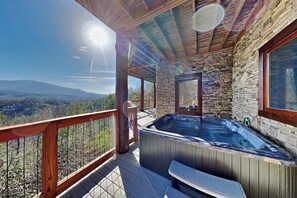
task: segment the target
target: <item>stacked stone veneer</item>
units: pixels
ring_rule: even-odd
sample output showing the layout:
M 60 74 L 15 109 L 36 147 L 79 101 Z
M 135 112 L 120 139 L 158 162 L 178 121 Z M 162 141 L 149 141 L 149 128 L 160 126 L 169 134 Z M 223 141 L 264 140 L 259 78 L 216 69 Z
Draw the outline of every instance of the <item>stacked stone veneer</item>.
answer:
M 258 116 L 258 49 L 297 18 L 297 0 L 270 0 L 267 9 L 259 19 L 253 23 L 252 27 L 249 27 L 237 44 L 234 49 L 233 70 L 232 69 L 233 77 L 233 84 L 232 82 L 233 96 L 232 110 L 234 119 L 241 120 L 247 116 L 252 120 L 252 126 L 259 130 L 262 134 L 269 136 L 274 139 L 277 140 L 287 148 L 297 154 L 297 128 L 273 120 Z
M 171 113 L 175 113 L 175 77 L 176 67 L 173 65 L 168 65 L 164 66 L 158 66 L 156 69 L 156 75 L 157 73 L 156 80 L 156 116 L 159 117 L 164 114 Z
M 297 18 L 297 0 L 270 0 L 266 10 L 246 31 L 237 44 L 234 49 L 223 50 L 216 52 L 199 55 L 192 57 L 188 66 L 193 68 L 194 72 L 202 72 L 203 78 L 203 116 L 226 117 L 232 116 L 236 120 L 240 121 L 245 117 L 249 117 L 252 121 L 252 126 L 258 130 L 263 134 L 269 136 L 280 143 L 297 155 L 297 128 L 286 124 L 262 117 L 258 117 L 258 49 Z M 157 75 L 156 79 L 157 89 L 157 107 L 156 114 L 158 117 L 164 114 L 175 112 L 175 66 L 169 65 L 157 67 Z
M 226 118 L 231 117 L 232 113 L 231 103 L 232 99 L 232 70 L 233 48 L 216 52 L 193 56 L 189 61 L 189 64 L 184 67 L 188 67 L 195 72 L 202 72 L 202 85 L 203 89 L 202 102 L 202 112 L 203 116 L 220 117 Z M 166 66 L 161 66 L 157 67 L 157 75 L 156 79 L 157 89 L 157 108 L 156 113 L 157 117 L 167 113 L 175 113 L 175 76 L 176 68 L 172 65 L 168 65 Z M 183 69 L 187 71 L 187 68 Z
M 202 72 L 202 91 L 203 89 L 202 98 L 202 112 L 203 116 L 216 117 L 226 118 L 230 118 L 232 114 L 232 76 L 232 71 L 233 49 L 222 50 L 217 52 L 203 54 L 194 56 L 190 61 L 192 62 L 191 65 L 195 72 Z

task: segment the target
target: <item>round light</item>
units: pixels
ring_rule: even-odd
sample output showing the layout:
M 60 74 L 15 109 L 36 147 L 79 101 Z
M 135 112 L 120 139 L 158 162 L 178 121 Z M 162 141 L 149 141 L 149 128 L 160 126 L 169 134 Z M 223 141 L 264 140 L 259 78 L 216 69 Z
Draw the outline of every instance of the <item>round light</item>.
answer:
M 90 39 L 93 44 L 97 46 L 102 46 L 107 43 L 108 38 L 106 34 L 101 28 L 95 26 L 91 28 L 89 36 L 90 36 Z
M 197 10 L 197 11 L 193 16 L 193 28 L 197 31 L 202 32 L 206 32 L 214 29 L 221 23 L 224 18 L 225 14 L 224 8 L 221 5 L 217 4 L 209 4 L 207 5 L 202 7 Z

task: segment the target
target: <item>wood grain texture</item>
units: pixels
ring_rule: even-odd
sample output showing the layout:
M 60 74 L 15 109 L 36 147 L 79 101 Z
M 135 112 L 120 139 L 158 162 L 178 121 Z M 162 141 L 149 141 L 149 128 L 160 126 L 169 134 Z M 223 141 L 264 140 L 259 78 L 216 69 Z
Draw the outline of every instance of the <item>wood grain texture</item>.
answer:
M 129 148 L 129 134 L 128 119 L 127 115 L 128 111 L 128 102 L 127 104 L 128 98 L 128 65 L 129 61 L 128 59 L 131 46 L 125 35 L 117 33 L 116 44 L 116 107 L 118 111 L 118 121 L 117 125 L 119 126 L 119 136 L 116 138 L 119 138 L 119 153 L 124 153 L 128 152 Z
M 111 150 L 105 154 L 101 157 L 91 162 L 87 165 L 78 170 L 74 173 L 68 176 L 68 178 L 59 182 L 58 187 L 57 185 L 56 195 L 58 195 L 73 185 L 89 173 L 108 160 L 112 157 L 115 151 L 113 150 Z
M 92 120 L 97 120 L 103 118 L 109 117 L 116 113 L 117 112 L 116 108 L 111 110 L 103 111 L 91 113 L 83 114 L 52 119 L 30 123 L 23 124 L 10 126 L 6 127 L 1 127 L 0 130 L 0 142 L 3 142 L 23 137 L 26 137 L 34 135 L 39 134 L 46 131 L 47 127 L 52 124 L 56 124 L 58 128 L 62 128 L 73 125 L 91 121 Z
M 138 51 L 148 51 L 152 54 L 156 55 L 161 59 L 156 63 L 163 62 L 166 64 L 179 61 L 181 58 L 190 57 L 198 53 L 204 53 L 216 51 L 227 48 L 233 47 L 238 41 L 247 27 L 249 27 L 261 14 L 267 6 L 268 0 L 251 1 L 243 0 L 184 0 L 150 1 L 144 0 L 134 1 L 118 0 L 104 1 L 82 0 L 75 0 L 86 9 L 112 29 L 119 33 L 123 33 L 130 36 L 134 41 L 148 43 L 148 49 L 138 49 Z M 212 30 L 205 32 L 196 32 L 193 28 L 193 15 L 199 8 L 212 3 L 220 3 L 225 9 L 226 13 L 225 18 L 222 23 Z M 141 70 L 137 72 L 129 70 L 129 75 L 140 78 L 145 78 L 153 82 L 155 78 L 147 76 L 145 70 Z M 129 68 L 146 65 L 149 65 L 139 60 L 139 56 L 134 57 L 136 65 L 133 65 Z M 148 56 L 147 59 L 155 63 Z
M 42 157 L 42 193 L 45 198 L 49 198 L 57 196 L 56 195 L 56 191 L 58 179 L 58 164 L 57 166 L 58 158 L 57 160 L 58 150 L 57 140 L 58 132 L 58 128 L 56 123 L 51 123 L 43 134 Z

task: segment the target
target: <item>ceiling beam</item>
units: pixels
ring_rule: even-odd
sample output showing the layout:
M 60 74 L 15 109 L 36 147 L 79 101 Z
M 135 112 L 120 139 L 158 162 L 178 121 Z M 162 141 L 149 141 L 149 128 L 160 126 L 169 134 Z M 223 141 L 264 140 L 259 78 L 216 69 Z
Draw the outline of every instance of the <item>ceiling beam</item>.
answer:
M 129 67 L 129 69 L 133 69 L 131 70 L 143 67 L 150 67 L 154 66 L 154 67 L 157 65 L 153 64 L 148 64 L 148 65 L 134 66 Z
M 133 74 L 137 76 L 135 77 L 147 79 L 152 79 L 150 80 L 155 81 L 155 76 L 152 75 L 142 71 L 137 70 L 139 71 L 134 70 L 130 70 L 129 69 L 128 74 Z
M 114 28 L 115 31 L 118 31 L 123 29 L 127 31 L 132 29 L 136 27 L 150 19 L 163 13 L 186 2 L 187 0 L 172 0 L 168 2 L 167 2 L 162 5 L 161 5 L 156 8 L 152 9 L 140 17 L 131 21 L 127 23 L 123 23 L 117 27 Z
M 168 60 L 168 59 L 164 53 L 160 51 L 160 50 L 156 45 L 147 34 L 140 26 L 138 28 L 143 34 L 148 41 L 151 42 L 159 54 L 162 55 L 163 58 L 167 60 Z
M 181 34 L 179 28 L 177 24 L 177 21 L 175 16 L 173 12 L 173 9 L 171 9 L 170 12 L 172 18 L 177 31 L 178 37 L 178 39 L 180 43 L 180 45 L 182 48 L 184 56 L 185 57 L 187 56 L 186 51 L 184 47 L 183 41 L 181 37 Z
M 222 49 L 227 39 L 235 24 L 242 9 L 244 5 L 246 0 L 238 0 L 235 6 L 236 6 L 236 8 L 234 12 L 233 10 L 234 16 L 231 21 L 229 27 L 229 31 L 227 28 L 226 34 L 225 34 L 221 43 L 219 47 L 219 49 Z
M 131 64 L 134 60 L 137 64 L 138 65 L 148 64 L 148 62 L 144 60 L 144 59 L 139 56 L 135 54 L 134 54 L 131 62 Z
M 146 67 L 142 66 L 131 66 L 127 69 L 134 71 L 138 71 L 139 69 L 143 69 L 143 67 L 146 71 L 147 69 L 149 73 L 153 76 L 157 75 L 156 74 L 156 71 L 154 67 L 155 66 L 144 66 Z
M 213 38 L 214 32 L 215 29 L 211 30 L 209 38 L 208 46 L 207 49 L 208 49 L 207 52 L 210 52 L 210 50 Z
M 139 51 L 141 53 L 145 56 L 151 60 L 151 62 L 155 63 L 153 64 L 158 64 L 158 62 L 152 58 L 153 57 L 156 58 L 153 54 L 151 54 L 151 52 L 144 47 L 143 46 L 142 44 L 139 44 L 140 45 L 142 49 L 139 48 L 137 44 L 138 44 L 138 43 L 136 39 L 134 39 L 129 33 L 128 36 L 129 36 L 131 40 L 134 45 Z M 143 50 L 150 54 L 152 57 L 151 58 L 149 55 L 144 52 L 143 51 Z
M 267 7 L 269 3 L 269 0 L 260 0 L 254 8 L 249 17 L 248 18 L 248 19 L 244 26 L 245 27 L 237 36 L 234 42 L 234 45 L 236 45 L 236 44 L 244 34 L 245 33 L 245 29 L 249 27 L 255 19 L 256 18 L 263 12 L 264 12 Z
M 149 8 L 146 2 L 146 0 L 141 0 L 147 11 L 149 10 Z
M 208 45 L 208 50 L 207 50 L 209 53 L 211 46 L 212 42 L 215 29 L 216 28 L 213 28 L 210 33 Z M 216 0 L 215 4 L 216 2 L 216 4 L 220 4 L 221 0 Z
M 133 65 L 131 64 L 127 67 L 132 70 L 136 70 L 140 68 L 147 68 L 152 75 L 155 75 L 155 70 L 149 67 L 150 66 L 155 66 L 155 64 L 150 64 L 144 65 L 140 62 L 139 61 L 134 59 L 134 61 L 139 65 Z
M 164 57 L 167 61 L 167 58 L 159 49 L 155 44 L 144 31 L 140 26 L 136 25 L 135 27 L 137 27 L 143 34 L 149 42 L 151 42 L 156 49 L 159 54 L 163 56 L 163 59 Z M 129 16 L 129 18 L 133 20 L 133 17 L 132 16 L 128 11 L 121 3 L 119 0 L 116 0 L 119 5 L 124 12 Z M 133 38 L 133 36 L 132 36 L 128 33 L 129 36 Z
M 161 34 L 163 38 L 166 42 L 168 45 L 171 52 L 176 59 L 177 57 L 174 52 L 173 49 L 173 48 L 168 40 L 168 39 L 165 35 L 161 28 L 161 27 L 158 23 L 154 17 L 153 19 L 152 19 L 154 23 L 158 29 Z
M 254 8 L 249 17 L 245 25 L 245 27 L 249 27 L 259 15 L 263 13 L 266 9 L 269 3 L 269 0 L 259 0 L 257 4 Z
M 133 20 L 134 19 L 132 15 L 128 12 L 127 8 L 119 1 L 121 0 L 116 0 L 117 3 L 120 7 L 126 14 L 126 16 L 127 14 L 129 18 Z
M 136 70 L 129 70 L 129 73 L 133 73 L 138 75 L 139 76 L 144 77 L 150 79 L 154 79 L 154 76 L 149 74 L 142 71 Z
M 144 67 L 140 68 L 139 69 L 144 71 L 149 73 L 146 73 L 153 76 L 151 77 L 155 77 L 156 75 L 155 70 L 153 70 L 149 67 Z
M 154 77 L 155 77 L 155 71 L 154 70 L 150 70 L 152 69 L 148 67 L 133 67 L 136 68 L 131 71 L 138 71 L 142 72 L 140 71 L 144 72 L 143 71 L 148 75 Z
M 128 75 L 136 78 L 142 79 L 142 78 L 147 81 L 152 82 L 154 83 L 155 81 L 155 79 L 150 78 L 142 76 L 138 74 L 134 73 L 128 73 Z
M 194 35 L 194 49 L 195 47 L 194 51 L 194 55 L 197 54 L 198 54 L 198 31 L 195 31 L 194 29 L 195 34 Z M 194 13 L 195 13 L 197 8 L 195 7 L 199 6 L 195 4 L 198 4 L 196 0 L 193 0 L 192 6 L 193 12 Z

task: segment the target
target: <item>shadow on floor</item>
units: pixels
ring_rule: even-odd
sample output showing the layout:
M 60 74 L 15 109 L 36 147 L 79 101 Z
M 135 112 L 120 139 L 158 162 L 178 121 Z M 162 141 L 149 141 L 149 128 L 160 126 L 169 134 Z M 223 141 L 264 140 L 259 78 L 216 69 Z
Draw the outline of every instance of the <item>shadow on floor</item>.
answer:
M 139 165 L 139 143 L 132 144 L 128 153 L 122 155 L 118 155 L 117 160 L 110 160 L 95 170 L 59 196 L 65 198 L 91 197 L 95 198 L 100 197 L 142 197 L 146 198 L 151 197 L 163 197 L 166 189 L 171 184 L 169 180 Z

